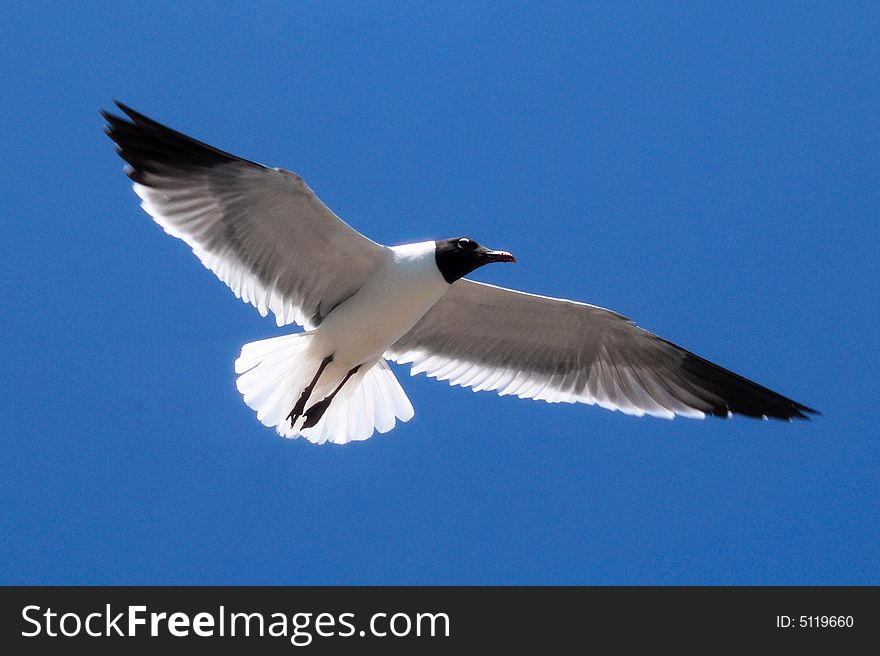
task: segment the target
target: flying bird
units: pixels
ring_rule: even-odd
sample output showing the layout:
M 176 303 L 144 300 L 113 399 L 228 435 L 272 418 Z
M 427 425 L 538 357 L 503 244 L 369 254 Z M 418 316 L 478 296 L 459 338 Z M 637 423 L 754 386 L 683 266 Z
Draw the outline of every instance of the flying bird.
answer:
M 639 416 L 729 417 L 733 414 L 776 419 L 808 419 L 814 410 L 710 362 L 638 327 L 617 312 L 584 303 L 537 295 L 477 282 L 464 277 L 485 264 L 516 261 L 509 252 L 487 248 L 466 236 L 387 247 L 369 239 L 335 216 L 297 174 L 234 156 L 171 129 L 117 102 L 127 119 L 104 111 L 105 131 L 115 143 L 144 210 L 169 234 L 186 242 L 198 258 L 242 299 L 256 307 L 262 316 L 273 313 L 279 326 L 298 323 L 304 331 L 245 344 L 235 364 L 238 391 L 260 421 L 286 437 L 302 436 L 315 443 L 345 443 L 388 431 L 414 415 L 413 407 L 386 360 L 412 364 L 411 371 L 473 389 L 551 402 L 584 403 Z

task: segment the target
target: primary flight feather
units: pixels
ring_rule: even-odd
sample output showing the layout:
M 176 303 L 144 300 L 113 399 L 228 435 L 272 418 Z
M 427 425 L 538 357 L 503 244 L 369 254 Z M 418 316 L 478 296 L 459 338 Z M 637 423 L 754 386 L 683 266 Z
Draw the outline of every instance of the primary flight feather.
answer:
M 310 441 L 342 443 L 365 439 L 413 417 L 412 405 L 385 360 L 412 364 L 412 371 L 468 387 L 552 402 L 582 402 L 635 415 L 704 417 L 736 414 L 775 419 L 807 419 L 816 411 L 718 366 L 640 328 L 621 315 L 594 305 L 524 293 L 469 280 L 463 277 L 486 263 L 515 261 L 510 253 L 488 249 L 465 237 L 386 247 L 364 237 L 329 210 L 299 176 L 283 169 L 266 167 L 219 150 L 164 126 L 117 102 L 125 118 L 102 112 L 144 209 L 166 232 L 185 241 L 205 266 L 264 316 L 272 311 L 279 326 L 297 323 L 306 331 L 246 344 L 235 364 L 238 389 L 261 422 L 287 437 L 303 436 Z

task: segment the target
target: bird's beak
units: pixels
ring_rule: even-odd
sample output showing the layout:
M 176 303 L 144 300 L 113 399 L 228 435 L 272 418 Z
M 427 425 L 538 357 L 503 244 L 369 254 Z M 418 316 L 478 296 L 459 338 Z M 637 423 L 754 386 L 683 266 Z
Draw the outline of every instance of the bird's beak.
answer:
M 515 257 L 509 252 L 497 250 L 487 250 L 484 254 L 485 259 L 489 262 L 506 262 L 515 263 L 516 261 Z

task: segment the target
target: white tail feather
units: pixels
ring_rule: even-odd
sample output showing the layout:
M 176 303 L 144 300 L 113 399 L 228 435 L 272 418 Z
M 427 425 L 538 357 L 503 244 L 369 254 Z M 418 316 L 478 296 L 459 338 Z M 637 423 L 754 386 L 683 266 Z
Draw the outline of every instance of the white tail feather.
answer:
M 383 359 L 367 370 L 360 370 L 346 382 L 317 424 L 309 429 L 302 429 L 303 417 L 292 427 L 287 417 L 293 406 L 318 369 L 325 354 L 310 353 L 312 332 L 287 335 L 245 344 L 235 364 L 235 370 L 239 375 L 237 386 L 248 406 L 257 412 L 257 417 L 264 425 L 274 426 L 280 435 L 291 438 L 302 436 L 314 443 L 329 442 L 339 444 L 370 438 L 376 429 L 383 434 L 394 427 L 397 419 L 408 421 L 414 414 L 411 403 L 387 363 Z M 310 404 L 322 399 L 329 385 L 322 379 L 309 400 Z

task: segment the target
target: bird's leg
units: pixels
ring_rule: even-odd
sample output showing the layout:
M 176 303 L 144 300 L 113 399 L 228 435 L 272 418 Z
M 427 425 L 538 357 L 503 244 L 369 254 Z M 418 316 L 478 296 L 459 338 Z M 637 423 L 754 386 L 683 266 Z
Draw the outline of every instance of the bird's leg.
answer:
M 344 378 L 332 393 L 326 398 L 314 404 L 305 412 L 306 420 L 302 428 L 309 428 L 315 426 L 319 421 L 329 406 L 333 399 L 346 383 L 359 369 L 360 364 L 349 371 Z
M 290 421 L 292 428 L 296 421 L 303 413 L 305 406 L 321 375 L 326 368 L 333 360 L 332 353 L 323 360 L 310 384 L 304 389 L 294 407 L 287 417 Z

